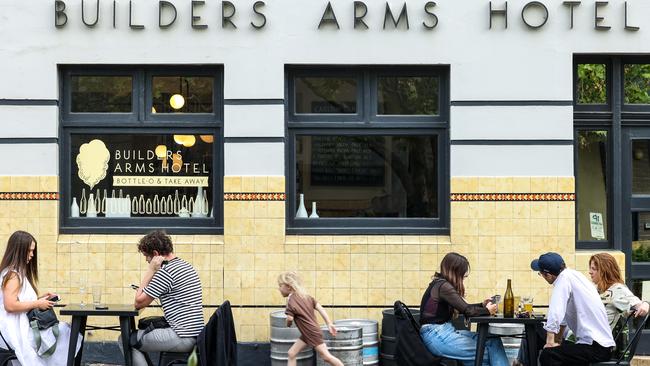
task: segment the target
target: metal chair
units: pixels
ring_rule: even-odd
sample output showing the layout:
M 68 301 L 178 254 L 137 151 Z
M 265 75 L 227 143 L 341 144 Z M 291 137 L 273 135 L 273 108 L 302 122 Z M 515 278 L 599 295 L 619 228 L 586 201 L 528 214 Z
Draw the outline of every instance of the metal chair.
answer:
M 1 348 L 0 349 L 0 366 L 5 366 L 9 365 L 9 362 L 13 360 L 17 360 L 17 358 L 15 354 L 15 352 L 9 345 L 4 338 L 0 331 L 0 336 L 5 346 L 6 344 L 7 349 Z
M 634 355 L 642 332 L 650 315 L 650 313 L 645 316 L 641 321 L 636 322 L 636 327 L 632 328 L 635 322 L 634 313 L 631 313 L 626 320 L 627 327 L 630 334 L 634 328 L 634 334 L 630 337 L 628 337 L 628 342 L 626 348 L 621 352 L 621 356 L 617 359 L 613 359 L 605 362 L 593 363 L 590 366 L 596 366 L 619 365 L 629 366 Z M 626 327 L 621 327 L 621 328 L 613 338 L 617 340 Z
M 164 352 L 160 352 L 160 358 L 159 356 L 158 366 L 186 365 L 188 359 L 192 352 L 168 352 L 162 351 Z

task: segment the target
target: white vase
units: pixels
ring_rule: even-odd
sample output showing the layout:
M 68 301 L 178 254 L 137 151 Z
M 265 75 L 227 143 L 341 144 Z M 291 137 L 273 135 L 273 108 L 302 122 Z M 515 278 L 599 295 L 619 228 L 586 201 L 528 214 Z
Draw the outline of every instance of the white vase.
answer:
M 73 200 L 71 206 L 71 212 L 70 216 L 73 217 L 78 217 L 80 216 L 79 207 L 76 200 L 76 197 L 73 197 Z
M 88 200 L 86 213 L 86 217 L 97 217 L 96 203 L 95 201 L 94 194 L 90 193 Z
M 317 213 L 316 206 L 316 202 L 312 202 L 312 211 L 309 217 L 310 219 L 314 219 L 319 218 L 319 215 Z
M 304 194 L 300 194 L 300 200 L 298 209 L 296 213 L 296 218 L 307 218 L 308 216 L 304 203 Z
M 204 206 L 203 191 L 201 187 L 197 187 L 197 193 L 192 209 L 192 217 L 204 217 L 206 216 L 204 212 Z

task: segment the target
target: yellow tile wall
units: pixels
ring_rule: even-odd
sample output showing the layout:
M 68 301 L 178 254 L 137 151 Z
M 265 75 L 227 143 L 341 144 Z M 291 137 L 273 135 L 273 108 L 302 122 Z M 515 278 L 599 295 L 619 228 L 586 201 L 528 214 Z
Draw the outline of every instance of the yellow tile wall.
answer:
M 541 253 L 552 250 L 561 253 L 569 266 L 586 272 L 590 252 L 576 252 L 574 248 L 574 202 L 451 202 L 451 232 L 449 236 L 390 235 L 285 236 L 285 203 L 281 201 L 225 201 L 224 206 L 224 235 L 172 235 L 176 254 L 193 264 L 201 276 L 205 304 L 218 304 L 228 298 L 233 305 L 238 338 L 243 341 L 269 341 L 268 315 L 274 308 L 240 308 L 235 305 L 276 306 L 280 309 L 284 301 L 277 290 L 276 275 L 285 270 L 299 270 L 309 292 L 325 305 L 356 305 L 360 307 L 328 309 L 333 319 L 357 317 L 381 320 L 381 310 L 365 306 L 388 305 L 398 298 L 411 305 L 418 305 L 423 291 L 445 253 L 456 251 L 468 256 L 473 269 L 466 283 L 468 301 L 477 301 L 505 290 L 506 279 L 512 277 L 515 295 L 534 295 L 536 303 L 547 303 L 550 287 L 528 268 L 530 261 Z M 106 302 L 131 303 L 134 293 L 127 285 L 139 282 L 146 263 L 135 247 L 140 235 L 58 235 L 58 201 L 0 201 L 0 249 L 4 250 L 6 239 L 14 230 L 22 229 L 31 232 L 38 239 L 40 290 L 55 289 L 66 302 L 80 301 L 79 285 L 83 278 L 87 281 L 86 299 L 91 301 L 90 288 L 95 284 L 102 287 Z M 500 177 L 496 178 L 463 177 L 451 179 L 451 193 L 574 193 L 573 177 Z M 285 177 L 224 177 L 224 192 L 285 192 Z M 57 192 L 58 177 L 0 177 L 0 192 Z M 87 340 L 114 340 L 118 334 L 106 331 L 95 331 Z M 116 324 L 116 319 L 90 319 L 89 324 L 101 325 Z M 149 309 L 142 315 L 155 315 L 159 310 Z M 613 252 L 619 260 L 624 261 L 623 253 Z M 204 310 L 206 320 L 214 309 Z

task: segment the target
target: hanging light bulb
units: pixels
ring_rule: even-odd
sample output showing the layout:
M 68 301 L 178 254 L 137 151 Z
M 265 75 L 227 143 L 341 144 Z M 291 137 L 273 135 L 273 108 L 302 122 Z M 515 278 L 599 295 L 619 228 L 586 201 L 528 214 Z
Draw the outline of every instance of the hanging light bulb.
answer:
M 155 152 L 156 156 L 160 159 L 163 159 L 166 155 L 167 151 L 167 147 L 164 145 L 159 145 L 155 148 Z
M 185 104 L 185 100 L 183 96 L 179 94 L 175 94 L 170 97 L 170 104 L 172 108 L 177 110 L 182 108 Z
M 187 147 L 191 147 L 196 143 L 196 139 L 194 135 L 185 135 L 184 139 L 183 146 Z
M 212 135 L 200 135 L 200 138 L 203 142 L 208 143 L 213 143 L 214 141 L 214 136 Z
M 191 135 L 174 135 L 173 137 L 175 142 L 178 144 L 182 145 L 185 147 L 190 147 L 194 145 L 196 141 L 196 140 L 195 136 Z

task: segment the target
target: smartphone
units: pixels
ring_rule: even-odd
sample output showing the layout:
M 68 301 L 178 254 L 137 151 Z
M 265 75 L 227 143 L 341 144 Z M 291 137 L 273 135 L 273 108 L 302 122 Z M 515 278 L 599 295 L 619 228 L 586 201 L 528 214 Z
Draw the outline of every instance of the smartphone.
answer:
M 56 302 L 60 301 L 60 299 L 58 295 L 56 295 L 48 299 L 49 301 Z
M 138 290 L 139 288 L 139 286 L 132 284 L 129 286 L 134 290 Z

